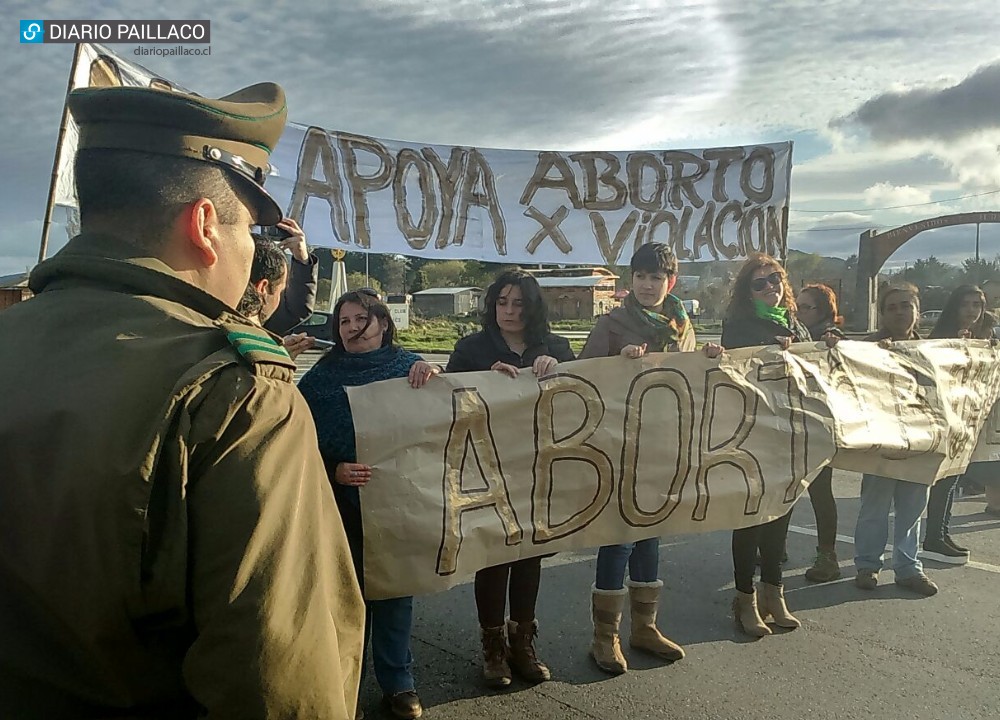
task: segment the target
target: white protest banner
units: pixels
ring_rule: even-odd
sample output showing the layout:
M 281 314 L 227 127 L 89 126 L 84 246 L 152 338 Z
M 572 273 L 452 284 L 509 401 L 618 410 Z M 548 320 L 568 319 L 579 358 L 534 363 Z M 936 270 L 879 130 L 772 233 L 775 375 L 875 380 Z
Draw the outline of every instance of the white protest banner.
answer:
M 273 169 L 266 185 L 288 214 L 303 226 L 311 244 L 362 252 L 409 255 L 432 259 L 473 259 L 502 263 L 623 264 L 640 244 L 653 241 L 670 243 L 679 260 L 734 260 L 758 251 L 785 258 L 792 146 L 790 142 L 689 150 L 584 151 L 580 152 L 507 150 L 400 142 L 290 122 L 271 158 Z M 72 86 L 121 84 L 178 87 L 100 45 L 86 45 Z M 76 127 L 66 133 L 56 203 L 75 207 L 70 170 L 76 147 Z
M 538 381 L 527 371 L 515 379 L 489 372 L 441 375 L 418 391 L 401 379 L 348 389 L 356 431 L 359 461 L 374 466 L 372 481 L 361 491 L 365 536 L 365 578 L 368 597 L 377 598 L 441 591 L 484 567 L 549 553 L 675 534 L 752 526 L 784 515 L 826 463 L 927 484 L 962 471 L 968 463 L 988 409 L 1000 398 L 999 350 L 984 342 L 940 341 L 901 343 L 888 351 L 874 344 L 843 341 L 833 350 L 814 344 L 793 345 L 789 352 L 761 348 L 734 351 L 713 362 L 696 353 L 650 355 L 640 360 L 604 358 L 561 364 L 553 375 Z
M 973 461 L 980 462 L 991 462 L 1000 461 L 1000 403 L 996 403 L 987 419 L 986 426 L 980 434 L 978 443 L 974 452 Z

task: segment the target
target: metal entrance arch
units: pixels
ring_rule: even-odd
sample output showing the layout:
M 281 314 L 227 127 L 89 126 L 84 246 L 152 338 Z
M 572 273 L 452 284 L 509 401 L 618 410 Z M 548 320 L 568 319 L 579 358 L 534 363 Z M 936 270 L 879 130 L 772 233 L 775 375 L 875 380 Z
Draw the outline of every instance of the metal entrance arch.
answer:
M 877 278 L 880 271 L 890 256 L 905 243 L 923 231 L 964 224 L 1000 223 L 1000 211 L 965 213 L 941 216 L 908 224 L 883 232 L 868 230 L 860 235 L 859 244 L 856 289 L 856 304 L 858 316 L 858 329 L 868 332 L 875 331 L 877 324 Z

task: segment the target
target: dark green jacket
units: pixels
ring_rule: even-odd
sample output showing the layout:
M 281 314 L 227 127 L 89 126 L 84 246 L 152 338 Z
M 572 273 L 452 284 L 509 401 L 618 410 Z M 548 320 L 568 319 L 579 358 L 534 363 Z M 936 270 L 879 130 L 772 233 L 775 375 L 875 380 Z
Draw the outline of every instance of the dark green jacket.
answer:
M 318 449 L 311 414 L 292 382 L 294 365 L 268 335 L 211 296 L 182 280 L 157 259 L 139 257 L 112 237 L 79 237 L 33 271 L 30 284 L 37 297 L 0 313 L 0 689 L 0 718 L 321 718 L 353 718 L 359 675 L 363 606 L 346 541 Z

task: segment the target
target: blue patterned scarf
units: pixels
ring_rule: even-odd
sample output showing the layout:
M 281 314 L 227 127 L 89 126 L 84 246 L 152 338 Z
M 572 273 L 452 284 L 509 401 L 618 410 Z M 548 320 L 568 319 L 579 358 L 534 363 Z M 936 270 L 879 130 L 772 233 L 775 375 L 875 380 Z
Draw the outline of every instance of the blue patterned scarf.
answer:
M 303 376 L 298 386 L 312 412 L 316 426 L 321 454 L 330 465 L 339 462 L 357 462 L 353 419 L 345 388 L 361 386 L 387 379 L 406 377 L 412 365 L 421 359 L 418 355 L 398 347 L 390 346 L 359 354 L 328 354 Z

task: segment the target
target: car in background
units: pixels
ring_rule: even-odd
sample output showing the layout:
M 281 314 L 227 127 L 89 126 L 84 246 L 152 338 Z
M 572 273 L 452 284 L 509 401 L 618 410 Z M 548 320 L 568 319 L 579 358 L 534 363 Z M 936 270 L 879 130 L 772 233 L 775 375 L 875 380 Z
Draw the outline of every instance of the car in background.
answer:
M 326 312 L 314 312 L 308 318 L 291 329 L 288 334 L 295 334 L 304 333 L 315 338 L 327 341 L 335 342 L 337 338 L 334 337 L 332 325 L 331 314 Z
M 688 315 L 693 318 L 698 318 L 701 314 L 700 302 L 696 299 L 687 299 L 682 301 L 683 307 Z
M 928 310 L 921 313 L 919 321 L 919 325 L 923 327 L 931 327 L 936 324 L 940 317 L 942 312 L 941 310 Z

